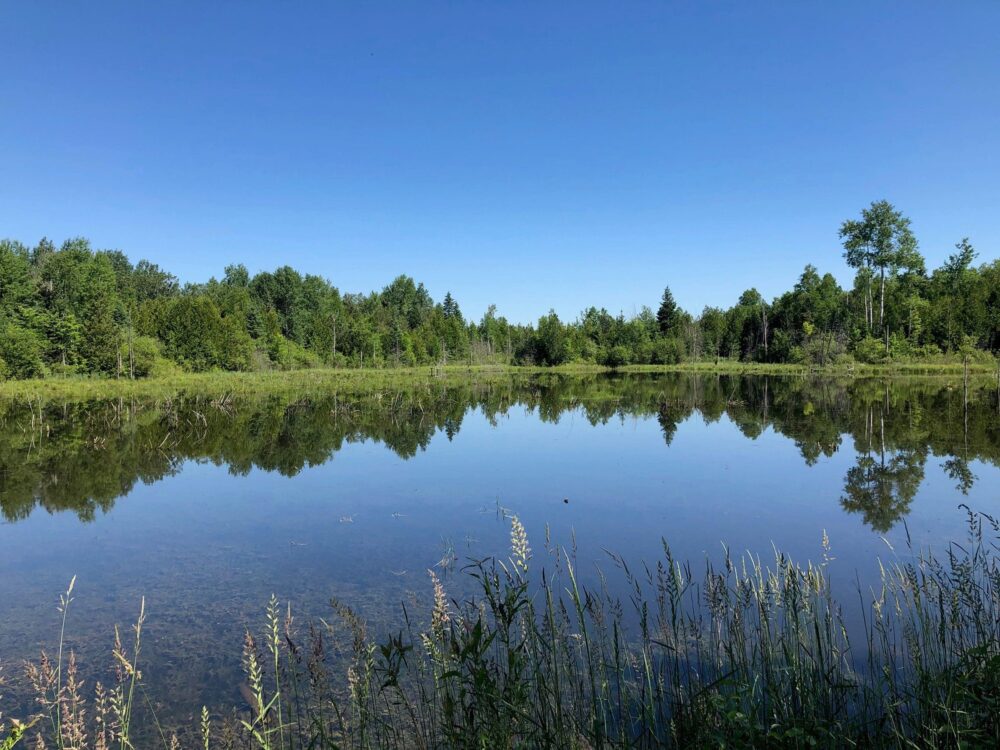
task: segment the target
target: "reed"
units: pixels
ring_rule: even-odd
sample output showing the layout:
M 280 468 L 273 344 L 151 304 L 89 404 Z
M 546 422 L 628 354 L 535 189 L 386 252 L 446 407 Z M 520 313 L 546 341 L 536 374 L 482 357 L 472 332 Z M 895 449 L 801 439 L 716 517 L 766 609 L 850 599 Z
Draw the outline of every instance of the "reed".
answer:
M 869 364 L 851 362 L 821 366 L 779 363 L 746 362 L 735 360 L 694 360 L 672 365 L 632 365 L 616 368 L 587 363 L 572 363 L 555 366 L 459 365 L 367 369 L 321 368 L 273 372 L 223 372 L 179 373 L 157 377 L 134 379 L 81 376 L 53 376 L 41 379 L 0 381 L 0 400 L 32 400 L 61 402 L 94 399 L 142 398 L 165 399 L 182 395 L 223 396 L 258 394 L 286 394 L 308 390 L 404 388 L 436 384 L 458 384 L 470 382 L 499 382 L 541 376 L 592 375 L 611 372 L 634 373 L 678 373 L 772 375 L 793 377 L 820 376 L 852 379 L 856 377 L 945 378 L 969 374 L 979 382 L 997 383 L 998 363 L 994 359 L 980 358 L 967 364 L 958 358 L 943 355 L 935 359 Z
M 457 601 L 432 570 L 423 616 L 405 608 L 402 631 L 377 641 L 357 613 L 343 602 L 332 602 L 333 618 L 312 623 L 303 630 L 273 596 L 266 608 L 261 633 L 246 632 L 243 648 L 249 710 L 234 719 L 204 709 L 196 726 L 144 733 L 166 748 L 255 748 L 259 750 L 322 748 L 423 748 L 886 747 L 996 747 L 1000 741 L 1000 527 L 990 516 L 968 512 L 969 538 L 938 555 L 914 550 L 880 566 L 880 587 L 860 597 L 863 637 L 855 641 L 830 583 L 831 545 L 824 532 L 821 562 L 799 565 L 777 551 L 768 561 L 749 554 L 696 568 L 676 560 L 665 543 L 661 560 L 633 569 L 622 556 L 610 558 L 629 587 L 627 597 L 615 597 L 604 580 L 591 589 L 580 585 L 572 554 L 546 541 L 547 564 L 539 566 L 518 517 L 511 516 L 511 552 L 508 558 L 471 561 L 463 570 L 475 583 L 476 596 Z M 53 664 L 45 656 L 27 671 L 39 694 L 39 717 L 7 727 L 6 750 L 29 738 L 35 747 L 80 750 L 137 747 L 135 698 L 143 683 L 138 669 L 144 606 L 128 650 L 115 638 L 116 682 L 109 692 L 97 687 L 91 710 L 76 677 L 75 655 Z M 335 657 L 330 645 L 346 639 L 346 659 Z

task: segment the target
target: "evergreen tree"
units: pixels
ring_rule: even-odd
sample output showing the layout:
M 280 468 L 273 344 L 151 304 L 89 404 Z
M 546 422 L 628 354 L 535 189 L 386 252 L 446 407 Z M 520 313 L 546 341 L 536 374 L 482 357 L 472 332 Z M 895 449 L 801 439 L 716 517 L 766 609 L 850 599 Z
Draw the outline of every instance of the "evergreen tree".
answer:
M 661 333 L 665 334 L 669 333 L 677 321 L 678 310 L 672 294 L 670 288 L 666 287 L 662 295 L 660 305 L 658 309 L 656 317 Z

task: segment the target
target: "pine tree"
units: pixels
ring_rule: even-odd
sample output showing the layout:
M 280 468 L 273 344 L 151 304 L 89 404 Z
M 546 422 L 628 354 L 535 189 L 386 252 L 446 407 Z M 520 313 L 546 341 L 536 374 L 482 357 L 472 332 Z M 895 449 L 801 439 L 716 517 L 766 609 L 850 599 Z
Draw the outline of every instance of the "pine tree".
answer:
M 665 334 L 669 332 L 676 322 L 677 316 L 677 307 L 669 287 L 665 287 L 659 308 L 657 312 L 657 321 L 661 332 Z
M 447 318 L 455 317 L 458 310 L 458 306 L 451 294 L 447 292 L 443 301 L 442 305 L 444 316 Z

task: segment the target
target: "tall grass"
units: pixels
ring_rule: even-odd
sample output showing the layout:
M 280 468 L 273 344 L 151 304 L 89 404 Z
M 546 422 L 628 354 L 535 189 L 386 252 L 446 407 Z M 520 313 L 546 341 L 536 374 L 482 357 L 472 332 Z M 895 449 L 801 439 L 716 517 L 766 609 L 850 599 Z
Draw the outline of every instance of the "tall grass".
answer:
M 557 366 L 501 365 L 461 365 L 360 369 L 321 368 L 289 371 L 176 373 L 171 375 L 131 380 L 85 376 L 51 377 L 40 379 L 0 381 L 0 399 L 79 401 L 91 399 L 142 398 L 164 399 L 180 395 L 263 394 L 287 394 L 307 389 L 324 390 L 343 388 L 370 390 L 389 387 L 402 388 L 437 383 L 487 382 L 542 375 L 589 375 L 612 372 L 613 368 L 587 363 L 569 363 Z M 619 373 L 685 373 L 849 377 L 956 377 L 968 372 L 979 382 L 996 382 L 999 374 L 997 361 L 981 358 L 966 364 L 959 359 L 943 356 L 933 360 L 899 361 L 883 364 L 845 363 L 822 366 L 781 363 L 762 363 L 727 360 L 694 360 L 673 365 L 632 365 L 616 368 Z
M 665 543 L 660 561 L 632 569 L 623 557 L 612 557 L 629 587 L 625 598 L 613 596 L 605 581 L 592 588 L 582 587 L 571 555 L 545 541 L 547 564 L 539 565 L 520 520 L 511 517 L 511 552 L 507 558 L 472 561 L 464 570 L 476 585 L 474 598 L 449 598 L 445 584 L 430 571 L 426 613 L 403 610 L 404 629 L 386 639 L 373 639 L 358 614 L 342 602 L 331 602 L 335 617 L 302 628 L 275 597 L 268 603 L 261 632 L 247 632 L 242 646 L 247 710 L 233 718 L 203 710 L 198 726 L 177 728 L 178 735 L 147 728 L 144 742 L 169 748 L 288 750 L 311 748 L 372 748 L 935 747 L 996 747 L 1000 742 L 1000 529 L 992 517 L 968 512 L 969 538 L 938 556 L 922 551 L 880 567 L 880 586 L 860 595 L 862 620 L 856 640 L 829 582 L 830 545 L 824 534 L 822 560 L 799 566 L 780 553 L 766 561 L 748 554 L 696 569 L 675 559 Z M 144 609 L 127 650 L 116 636 L 112 688 L 95 687 L 92 706 L 87 706 L 76 678 L 74 653 L 27 667 L 39 697 L 40 714 L 32 727 L 17 725 L 1 748 L 12 748 L 23 735 L 37 748 L 79 749 L 136 748 L 135 703 L 143 690 L 139 661 Z M 334 656 L 331 644 L 344 636 L 349 642 L 346 660 Z M 64 615 L 73 588 L 64 596 Z

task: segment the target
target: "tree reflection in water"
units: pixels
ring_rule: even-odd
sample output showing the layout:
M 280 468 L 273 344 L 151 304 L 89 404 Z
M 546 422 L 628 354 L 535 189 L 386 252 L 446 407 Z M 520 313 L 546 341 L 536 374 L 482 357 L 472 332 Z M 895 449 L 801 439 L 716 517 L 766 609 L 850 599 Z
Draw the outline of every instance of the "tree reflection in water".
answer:
M 476 409 L 493 425 L 514 407 L 530 409 L 544 422 L 557 422 L 567 412 L 581 414 L 592 425 L 629 417 L 656 419 L 668 450 L 681 423 L 696 416 L 708 424 L 728 417 L 749 441 L 769 431 L 793 441 L 807 466 L 838 453 L 846 436 L 852 439 L 857 459 L 844 478 L 842 508 L 861 515 L 874 530 L 884 532 L 905 515 L 924 478 L 928 456 L 937 456 L 960 492 L 968 493 L 977 479 L 970 466 L 974 460 L 997 465 L 1000 460 L 1000 422 L 996 391 L 985 384 L 966 393 L 939 380 L 812 379 L 804 377 L 622 374 L 579 376 L 550 373 L 459 385 L 424 385 L 401 391 L 345 391 L 284 396 L 190 398 L 180 395 L 168 401 L 97 401 L 78 403 L 0 403 L 0 509 L 8 522 L 26 518 L 37 508 L 75 512 L 83 521 L 109 509 L 138 482 L 151 483 L 177 472 L 186 460 L 209 461 L 241 476 L 256 468 L 289 476 L 328 460 L 346 444 L 375 440 L 406 460 L 420 454 L 437 432 L 459 441 L 464 415 Z

